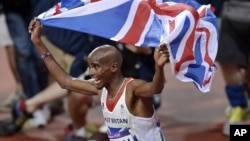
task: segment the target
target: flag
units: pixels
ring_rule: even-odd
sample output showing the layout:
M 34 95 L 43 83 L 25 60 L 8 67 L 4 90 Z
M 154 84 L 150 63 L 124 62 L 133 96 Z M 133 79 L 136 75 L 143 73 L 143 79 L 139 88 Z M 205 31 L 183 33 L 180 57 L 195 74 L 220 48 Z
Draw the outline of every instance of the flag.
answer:
M 73 30 L 87 33 L 99 36 L 110 39 L 116 41 L 132 44 L 139 46 L 157 46 L 160 42 L 160 37 L 163 31 L 160 22 L 150 7 L 149 3 L 145 1 L 135 0 L 107 0 L 92 2 L 83 2 L 80 0 L 72 0 L 76 2 L 73 2 L 70 0 L 63 0 L 51 9 L 39 15 L 37 19 L 41 19 L 42 24 L 49 26 L 54 26 Z M 75 3 L 76 8 L 72 6 L 72 3 Z
M 210 91 L 212 79 L 216 71 L 216 67 L 214 61 L 216 57 L 218 45 L 218 28 L 217 21 L 216 17 L 210 9 L 213 8 L 209 5 L 201 5 L 195 1 L 185 0 L 180 0 L 177 2 L 166 1 L 156 3 L 154 0 L 150 1 L 155 3 L 153 9 L 160 20 L 163 26 L 164 30 L 164 42 L 169 43 L 170 50 L 171 56 L 171 61 L 172 71 L 176 76 L 180 80 L 186 82 L 193 82 L 202 92 L 206 92 Z
M 186 82 L 193 82 L 198 89 L 202 92 L 209 92 L 212 83 L 212 79 L 216 71 L 216 67 L 214 63 L 217 52 L 218 42 L 218 33 L 217 20 L 211 9 L 210 5 L 199 5 L 196 1 L 188 0 L 176 0 L 174 1 L 164 0 L 104 0 L 100 1 L 78 0 L 62 0 L 62 1 L 47 11 L 39 15 L 38 17 L 43 25 L 58 27 L 83 32 L 99 36 L 116 41 L 124 43 L 133 44 L 137 46 L 146 46 L 157 47 L 161 41 L 167 43 L 170 51 L 170 60 L 172 71 L 176 76 L 177 79 Z

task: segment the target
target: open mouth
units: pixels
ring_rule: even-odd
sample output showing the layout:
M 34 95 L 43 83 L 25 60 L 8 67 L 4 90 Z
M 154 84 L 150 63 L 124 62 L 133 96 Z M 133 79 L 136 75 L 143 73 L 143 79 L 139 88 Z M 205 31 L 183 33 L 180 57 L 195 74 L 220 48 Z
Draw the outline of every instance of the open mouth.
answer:
M 101 80 L 96 78 L 92 78 L 88 80 L 90 83 L 97 86 L 99 83 L 100 85 Z

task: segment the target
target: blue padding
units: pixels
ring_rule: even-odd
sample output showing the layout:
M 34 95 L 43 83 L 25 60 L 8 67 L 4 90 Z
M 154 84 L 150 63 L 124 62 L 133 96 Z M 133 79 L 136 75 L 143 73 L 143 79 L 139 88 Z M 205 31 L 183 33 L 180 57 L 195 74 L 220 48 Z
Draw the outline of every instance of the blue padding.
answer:
M 242 84 L 238 85 L 229 85 L 225 87 L 226 93 L 230 103 L 232 107 L 241 106 L 243 108 L 247 106 L 247 99 L 245 94 L 244 93 L 244 85 Z

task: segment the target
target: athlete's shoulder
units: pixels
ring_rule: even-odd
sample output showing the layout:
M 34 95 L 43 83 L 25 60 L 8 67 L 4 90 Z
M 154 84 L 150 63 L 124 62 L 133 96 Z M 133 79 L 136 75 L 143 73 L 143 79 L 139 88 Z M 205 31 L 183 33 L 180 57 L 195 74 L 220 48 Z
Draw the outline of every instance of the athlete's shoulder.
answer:
M 137 79 L 130 77 L 128 77 L 126 81 L 127 81 L 127 86 L 129 86 L 136 87 L 141 85 L 147 82 L 141 79 Z

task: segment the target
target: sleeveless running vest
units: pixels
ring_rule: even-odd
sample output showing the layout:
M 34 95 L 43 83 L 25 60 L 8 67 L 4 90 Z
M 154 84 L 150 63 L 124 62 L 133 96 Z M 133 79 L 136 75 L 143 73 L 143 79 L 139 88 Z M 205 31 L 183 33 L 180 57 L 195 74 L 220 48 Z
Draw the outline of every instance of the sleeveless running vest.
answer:
M 125 83 L 123 85 L 118 93 L 117 97 L 114 102 L 110 103 L 112 104 L 107 103 L 108 99 L 107 95 L 108 95 L 106 88 L 103 88 L 101 99 L 101 104 L 102 110 L 106 125 L 107 125 L 108 129 L 108 134 L 110 141 L 165 141 L 165 139 L 161 131 L 160 124 L 155 112 L 154 113 L 151 118 L 137 117 L 131 114 L 128 110 L 126 105 L 125 98 L 126 87 L 129 82 L 133 80 L 132 78 L 127 78 Z

